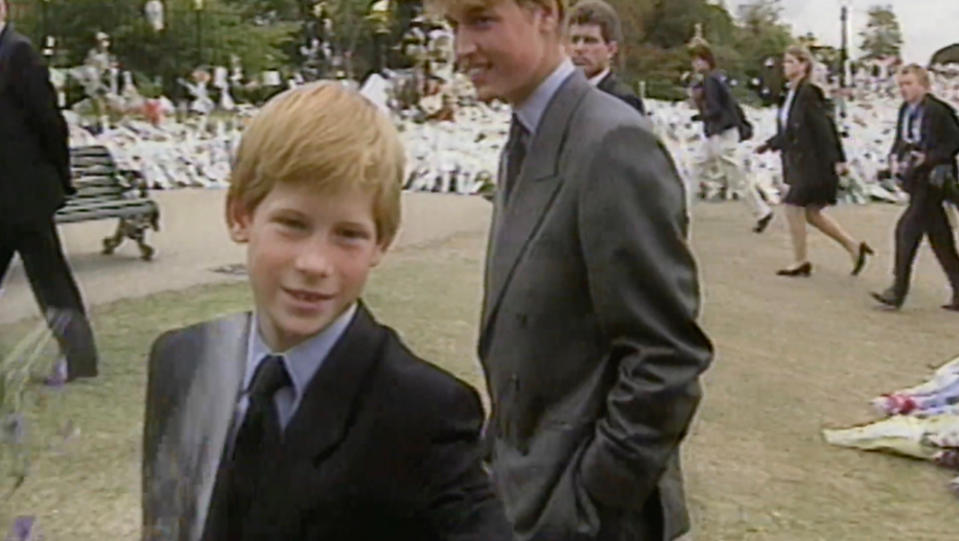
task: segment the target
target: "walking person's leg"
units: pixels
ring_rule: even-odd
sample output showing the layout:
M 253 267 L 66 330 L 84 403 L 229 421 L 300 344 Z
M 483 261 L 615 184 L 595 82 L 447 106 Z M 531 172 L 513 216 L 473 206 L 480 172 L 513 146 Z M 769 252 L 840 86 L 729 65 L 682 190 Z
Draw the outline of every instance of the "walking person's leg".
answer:
M 895 230 L 895 244 L 894 275 L 893 285 L 883 292 L 871 294 L 876 300 L 888 306 L 897 308 L 902 305 L 908 292 L 914 259 L 926 227 L 924 215 L 925 211 L 924 194 L 918 193 L 912 196 L 906 209 L 898 221 Z
M 860 243 L 854 239 L 831 217 L 825 214 L 822 208 L 818 207 L 810 207 L 806 209 L 806 216 L 808 223 L 842 246 L 848 252 L 854 263 L 858 255 Z
M 731 129 L 716 136 L 717 160 L 724 177 L 733 191 L 738 192 L 757 224 L 754 230 L 759 233 L 764 230 L 772 216 L 772 212 L 769 206 L 761 197 L 756 186 L 755 179 L 745 173 L 737 155 L 738 136 L 738 130 Z
M 951 302 L 943 307 L 946 308 L 959 310 L 959 255 L 956 248 L 955 238 L 943 204 L 937 199 L 930 202 L 928 211 L 926 215 L 927 223 L 927 234 L 934 253 L 945 273 L 952 289 L 952 295 Z
M 79 290 L 63 253 L 55 225 L 52 220 L 34 226 L 19 228 L 17 249 L 21 257 L 34 294 L 59 343 L 67 362 L 66 377 L 68 381 L 80 377 L 95 377 L 97 373 L 97 353 L 93 334 L 82 301 Z M 60 318 L 65 324 L 54 324 L 54 320 Z
M 785 276 L 789 276 L 808 275 L 812 266 L 808 263 L 807 250 L 806 226 L 805 210 L 803 207 L 786 203 L 785 206 L 785 213 L 788 222 L 794 257 L 794 262 L 792 266 L 786 269 L 781 270 L 777 274 Z

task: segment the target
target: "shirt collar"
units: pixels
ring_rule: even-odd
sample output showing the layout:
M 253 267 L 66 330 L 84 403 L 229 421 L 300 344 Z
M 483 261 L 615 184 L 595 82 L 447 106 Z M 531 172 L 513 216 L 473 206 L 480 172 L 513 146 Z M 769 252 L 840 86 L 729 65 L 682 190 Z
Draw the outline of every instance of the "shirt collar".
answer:
M 611 72 L 611 71 L 608 67 L 601 72 L 592 78 L 588 79 L 589 85 L 596 86 L 604 80 Z
M 1 37 L 7 25 L 7 23 L 5 22 L 0 22 L 0 35 Z
M 264 358 L 271 355 L 281 356 L 285 367 L 290 376 L 294 389 L 294 403 L 298 404 L 310 382 L 350 324 L 357 310 L 357 303 L 354 303 L 325 329 L 319 333 L 285 352 L 274 352 L 265 344 L 259 331 L 258 318 L 256 314 L 251 318 L 251 325 L 247 361 L 243 387 L 244 393 L 250 387 L 255 371 Z
M 576 69 L 572 62 L 569 58 L 565 58 L 522 104 L 514 107 L 514 111 L 520 121 L 530 134 L 534 133 L 552 98 L 566 80 Z

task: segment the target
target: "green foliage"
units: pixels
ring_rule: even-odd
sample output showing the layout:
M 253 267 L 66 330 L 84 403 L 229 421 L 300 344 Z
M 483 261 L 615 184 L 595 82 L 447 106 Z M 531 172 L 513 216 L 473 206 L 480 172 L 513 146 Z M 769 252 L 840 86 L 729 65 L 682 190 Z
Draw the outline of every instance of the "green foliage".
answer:
M 864 58 L 871 59 L 900 55 L 903 40 L 900 26 L 896 15 L 890 6 L 872 6 L 867 13 L 869 17 L 866 28 L 861 32 L 862 43 L 860 47 L 864 52 Z
M 247 74 L 254 74 L 264 69 L 276 69 L 290 62 L 290 44 L 300 24 L 277 19 L 264 23 L 252 18 L 254 0 L 205 0 L 203 10 L 195 10 L 193 0 L 165 0 L 164 30 L 156 31 L 148 23 L 143 12 L 143 3 L 124 0 L 51 0 L 44 5 L 36 0 L 19 0 L 18 9 L 14 11 L 18 27 L 38 42 L 46 32 L 56 37 L 60 54 L 56 59 L 57 64 L 72 66 L 82 64 L 87 53 L 94 45 L 96 32 L 103 31 L 111 35 L 111 48 L 122 69 L 148 75 L 150 81 L 160 76 L 166 92 L 178 92 L 176 78 L 188 76 L 199 65 L 228 65 L 231 55 L 238 55 Z

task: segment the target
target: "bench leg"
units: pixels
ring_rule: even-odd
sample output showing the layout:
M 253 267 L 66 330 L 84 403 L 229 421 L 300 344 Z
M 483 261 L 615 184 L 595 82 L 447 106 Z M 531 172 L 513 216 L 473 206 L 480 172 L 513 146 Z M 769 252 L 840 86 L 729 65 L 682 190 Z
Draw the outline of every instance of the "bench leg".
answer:
M 115 232 L 112 236 L 104 238 L 102 252 L 105 255 L 109 255 L 113 254 L 117 247 L 122 244 L 126 237 L 128 237 L 126 219 L 120 219 Z
M 114 235 L 103 240 L 103 254 L 111 254 L 127 237 L 137 243 L 143 260 L 151 260 L 157 251 L 146 242 L 146 230 L 150 228 L 153 220 L 151 216 L 146 217 L 126 218 L 121 218 L 116 231 Z

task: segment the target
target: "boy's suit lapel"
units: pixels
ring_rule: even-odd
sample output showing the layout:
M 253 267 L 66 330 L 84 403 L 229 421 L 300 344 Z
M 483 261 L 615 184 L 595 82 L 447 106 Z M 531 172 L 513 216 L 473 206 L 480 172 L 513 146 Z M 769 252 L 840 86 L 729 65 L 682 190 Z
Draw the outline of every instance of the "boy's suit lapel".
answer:
M 287 427 L 284 435 L 285 445 L 293 458 L 304 458 L 316 464 L 328 457 L 346 435 L 353 418 L 353 413 L 362 395 L 362 388 L 368 380 L 369 373 L 373 370 L 389 335 L 385 328 L 379 326 L 361 302 L 352 322 L 306 388 L 302 402 Z
M 182 355 L 201 359 L 182 401 L 177 420 L 161 442 L 161 450 L 168 447 L 169 451 L 160 454 L 172 459 L 179 475 L 174 481 L 183 485 L 179 493 L 191 495 L 188 508 L 182 510 L 194 518 L 189 527 L 189 539 L 200 539 L 204 528 L 221 459 L 235 412 L 245 370 L 251 314 L 247 313 L 211 323 L 198 329 L 197 334 L 186 342 L 193 351 L 184 351 Z M 177 445 L 178 449 L 169 449 L 173 445 Z

